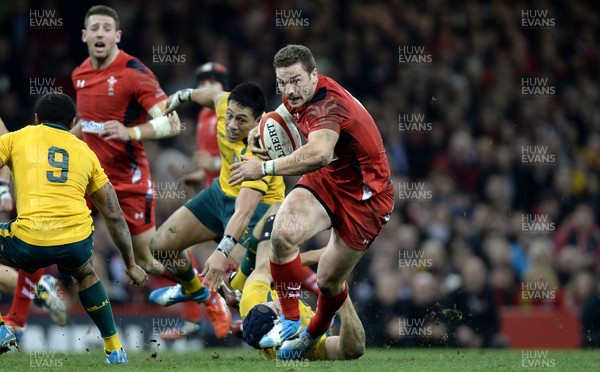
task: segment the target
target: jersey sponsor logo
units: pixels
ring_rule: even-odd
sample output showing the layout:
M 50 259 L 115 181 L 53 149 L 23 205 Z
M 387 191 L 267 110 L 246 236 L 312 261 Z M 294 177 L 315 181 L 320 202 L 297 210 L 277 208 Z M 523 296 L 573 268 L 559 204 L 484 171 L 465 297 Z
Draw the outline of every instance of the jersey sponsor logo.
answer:
M 82 130 L 83 132 L 94 133 L 100 134 L 104 129 L 104 123 L 102 122 L 98 122 L 92 121 L 82 120 Z
M 76 82 L 76 87 L 79 88 L 83 88 L 85 86 L 85 82 L 87 81 L 78 79 Z
M 113 76 L 111 76 L 107 81 L 109 85 L 108 86 L 108 95 L 113 96 L 114 94 L 114 85 L 117 81 L 117 79 Z

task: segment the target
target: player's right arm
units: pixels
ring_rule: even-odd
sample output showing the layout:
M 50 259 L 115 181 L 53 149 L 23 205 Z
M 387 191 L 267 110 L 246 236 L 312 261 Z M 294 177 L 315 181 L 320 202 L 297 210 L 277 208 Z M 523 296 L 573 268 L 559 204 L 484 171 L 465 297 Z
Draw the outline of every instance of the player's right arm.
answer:
M 215 108 L 220 100 L 227 92 L 210 88 L 202 88 L 192 89 L 190 88 L 177 91 L 175 94 L 171 95 L 167 101 L 167 109 L 163 114 L 169 114 L 178 108 L 182 103 L 190 101 L 211 109 Z
M 119 250 L 125 263 L 127 275 L 131 278 L 135 286 L 141 287 L 145 285 L 147 281 L 147 276 L 143 269 L 136 264 L 134 257 L 131 236 L 127 224 L 120 206 L 114 189 L 111 183 L 108 182 L 90 195 L 91 199 L 95 206 L 104 218 L 109 233 L 114 243 Z

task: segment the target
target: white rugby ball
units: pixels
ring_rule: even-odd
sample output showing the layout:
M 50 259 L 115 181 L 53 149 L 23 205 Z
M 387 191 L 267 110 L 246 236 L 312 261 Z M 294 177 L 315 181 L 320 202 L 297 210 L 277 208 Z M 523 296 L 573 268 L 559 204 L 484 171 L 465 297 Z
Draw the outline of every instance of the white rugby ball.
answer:
M 270 112 L 264 115 L 260 121 L 259 128 L 261 147 L 267 150 L 271 159 L 276 159 L 290 154 L 302 145 L 301 137 L 292 115 L 288 111 L 282 104 L 276 111 Z

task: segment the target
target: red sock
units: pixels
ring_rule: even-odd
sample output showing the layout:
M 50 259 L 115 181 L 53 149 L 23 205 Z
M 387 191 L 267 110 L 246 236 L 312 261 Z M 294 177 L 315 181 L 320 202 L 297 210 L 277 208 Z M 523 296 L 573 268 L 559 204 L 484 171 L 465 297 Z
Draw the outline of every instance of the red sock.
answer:
M 298 320 L 300 316 L 298 303 L 302 278 L 302 264 L 299 254 L 291 261 L 284 264 L 277 264 L 270 260 L 270 266 L 273 279 L 275 286 L 281 305 L 283 314 L 286 319 L 294 320 Z
M 41 277 L 45 272 L 45 268 L 41 268 L 32 274 L 27 273 L 23 270 L 18 270 L 18 278 L 17 285 L 14 291 L 12 304 L 7 316 L 4 318 L 11 321 L 17 325 L 23 327 L 26 323 L 30 307 L 37 284 Z
M 188 301 L 183 303 L 182 315 L 183 319 L 190 322 L 197 323 L 201 320 L 202 316 L 202 312 L 201 305 L 195 302 Z M 189 252 L 189 257 L 192 267 L 198 271 L 198 266 L 195 258 L 191 252 Z
M 306 289 L 314 294 L 318 296 L 320 293 L 317 283 L 317 275 L 310 267 L 306 266 L 302 270 L 302 287 Z
M 331 325 L 331 321 L 347 297 L 348 295 L 348 286 L 345 284 L 344 290 L 338 294 L 331 297 L 326 297 L 321 294 L 318 299 L 317 310 L 316 314 L 311 320 L 307 328 L 307 332 L 314 337 L 324 334 Z

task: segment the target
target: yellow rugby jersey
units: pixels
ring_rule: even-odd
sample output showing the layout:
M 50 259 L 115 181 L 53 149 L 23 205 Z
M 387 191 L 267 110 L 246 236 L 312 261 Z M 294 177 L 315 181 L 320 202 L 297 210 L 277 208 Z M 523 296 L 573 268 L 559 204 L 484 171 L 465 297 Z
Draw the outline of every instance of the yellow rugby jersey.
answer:
M 248 283 L 244 286 L 241 300 L 239 304 L 239 310 L 240 316 L 244 319 L 253 307 L 258 304 L 274 300 L 278 298 L 275 290 L 272 290 L 270 284 L 263 281 L 257 280 Z M 320 360 L 327 359 L 325 344 L 327 334 L 324 334 L 315 345 L 304 357 L 310 360 Z M 299 303 L 300 316 L 302 320 L 302 327 L 308 326 L 311 318 L 315 315 L 311 307 L 300 300 Z M 261 353 L 266 359 L 274 359 L 275 355 L 273 352 Z
M 83 141 L 56 124 L 47 123 L 38 125 L 31 125 L 17 131 L 0 136 L 0 160 L 11 169 L 14 180 L 16 205 L 18 214 L 16 220 L 10 224 L 10 230 L 1 230 L 2 236 L 15 236 L 29 244 L 40 246 L 52 246 L 73 243 L 86 239 L 91 233 L 93 229 L 90 209 L 86 206 L 85 193 L 91 194 L 109 182 L 96 156 Z
M 225 118 L 228 105 L 228 101 L 229 93 L 225 93 L 215 108 L 216 115 L 218 120 L 217 127 L 217 132 L 218 144 L 222 160 L 219 179 L 219 183 L 222 190 L 225 194 L 231 197 L 237 197 L 242 187 L 248 187 L 264 193 L 260 203 L 271 204 L 282 201 L 285 195 L 285 185 L 282 176 L 265 176 L 259 180 L 251 181 L 246 181 L 236 186 L 230 186 L 228 182 L 231 173 L 230 168 L 231 165 L 241 161 L 241 155 L 252 156 L 246 141 L 238 141 L 234 143 L 229 142 L 226 136 L 226 123 Z

